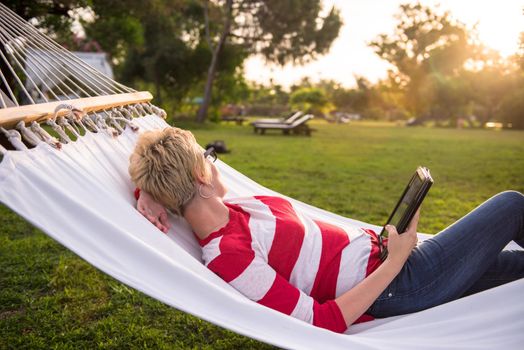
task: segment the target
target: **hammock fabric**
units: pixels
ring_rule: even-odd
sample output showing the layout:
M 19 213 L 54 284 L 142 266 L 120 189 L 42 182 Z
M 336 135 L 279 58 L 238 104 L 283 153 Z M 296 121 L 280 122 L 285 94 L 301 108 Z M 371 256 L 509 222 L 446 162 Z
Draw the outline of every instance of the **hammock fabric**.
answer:
M 21 151 L 8 151 L 0 164 L 0 200 L 56 240 L 96 267 L 126 284 L 174 307 L 244 335 L 285 348 L 374 349 L 462 348 L 489 349 L 497 348 L 512 349 L 522 348 L 524 341 L 524 279 L 421 312 L 351 326 L 345 334 L 338 334 L 318 328 L 250 301 L 201 264 L 199 247 L 185 220 L 171 216 L 172 230 L 165 236 L 136 211 L 132 184 L 127 173 L 128 159 L 138 135 L 127 128 L 123 134 L 114 139 L 105 133 L 88 133 L 58 150 L 43 142 L 33 149 Z M 258 194 L 281 195 L 258 184 L 221 162 L 217 162 L 232 197 Z M 297 207 L 315 218 L 336 224 L 343 223 L 378 229 L 374 226 L 342 217 L 291 199 Z M 134 119 L 141 131 L 169 126 L 154 114 Z

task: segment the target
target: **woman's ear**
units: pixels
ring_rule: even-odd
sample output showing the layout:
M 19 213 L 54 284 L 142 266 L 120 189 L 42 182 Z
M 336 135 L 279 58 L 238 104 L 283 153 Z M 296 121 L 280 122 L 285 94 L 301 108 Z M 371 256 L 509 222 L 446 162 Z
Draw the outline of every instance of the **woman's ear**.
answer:
M 198 173 L 195 177 L 196 183 L 198 184 L 202 184 L 204 183 L 203 179 L 204 180 L 203 176 L 199 174 Z
M 209 165 L 207 161 L 203 164 L 203 167 L 199 169 L 199 167 L 196 167 L 193 172 L 195 179 L 199 184 L 208 185 L 212 182 L 212 169 L 210 163 Z
M 203 172 L 199 173 L 197 172 L 196 176 L 195 174 L 196 180 L 199 184 L 207 184 L 206 178 L 204 173 Z

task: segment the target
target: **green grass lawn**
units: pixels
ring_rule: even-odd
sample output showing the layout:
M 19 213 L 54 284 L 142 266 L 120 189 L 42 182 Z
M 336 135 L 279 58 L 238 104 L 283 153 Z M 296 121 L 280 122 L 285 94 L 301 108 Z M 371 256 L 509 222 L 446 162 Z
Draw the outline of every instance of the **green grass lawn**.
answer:
M 496 193 L 508 189 L 524 192 L 524 132 L 417 128 L 406 128 L 384 123 L 358 123 L 337 125 L 314 121 L 312 126 L 318 130 L 312 137 L 284 136 L 278 132 L 255 135 L 249 126 L 215 125 L 196 126 L 187 123 L 180 126 L 192 129 L 202 145 L 216 139 L 225 140 L 232 152 L 220 158 L 263 185 L 310 204 L 353 218 L 382 225 L 417 165 L 430 167 L 435 182 L 422 208 L 419 232 L 436 233 Z M 24 349 L 141 348 L 200 348 L 219 349 L 242 348 L 272 348 L 267 345 L 233 333 L 176 310 L 125 286 L 95 269 L 55 242 L 4 206 L 0 206 L 0 348 Z

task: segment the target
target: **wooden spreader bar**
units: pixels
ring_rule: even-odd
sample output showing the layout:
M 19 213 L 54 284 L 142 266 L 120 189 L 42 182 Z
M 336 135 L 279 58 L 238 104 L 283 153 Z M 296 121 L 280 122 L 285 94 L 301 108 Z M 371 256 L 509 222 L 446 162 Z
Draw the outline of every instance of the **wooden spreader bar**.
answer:
M 6 108 L 0 109 L 0 126 L 7 128 L 13 128 L 18 122 L 22 120 L 27 124 L 33 121 L 41 122 L 53 117 L 55 113 L 55 108 L 61 104 L 69 104 L 86 113 L 132 104 L 148 102 L 152 100 L 152 94 L 146 91 L 141 92 L 127 93 L 85 98 L 66 100 L 37 104 Z M 61 110 L 57 116 L 61 116 L 66 114 L 68 110 Z

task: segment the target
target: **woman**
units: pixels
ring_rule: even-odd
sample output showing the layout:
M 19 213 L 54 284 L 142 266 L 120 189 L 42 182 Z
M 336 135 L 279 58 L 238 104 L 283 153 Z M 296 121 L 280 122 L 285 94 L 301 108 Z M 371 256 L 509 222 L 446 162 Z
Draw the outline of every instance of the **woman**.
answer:
M 206 266 L 249 298 L 261 304 L 318 326 L 342 333 L 354 322 L 420 311 L 480 291 L 524 277 L 524 251 L 501 251 L 512 240 L 524 247 L 524 196 L 517 192 L 504 192 L 493 197 L 441 233 L 417 246 L 418 212 L 406 232 L 399 236 L 394 226 L 389 226 L 388 256 L 382 263 L 379 258 L 381 248 L 374 232 L 357 227 L 339 227 L 312 219 L 298 212 L 289 201 L 278 197 L 261 196 L 224 200 L 226 189 L 213 162 L 216 158 L 212 152 L 203 152 L 191 133 L 177 128 L 146 132 L 140 136 L 130 160 L 129 172 L 134 183 L 139 189 L 137 209 L 165 233 L 169 228 L 165 207 L 186 219 L 202 247 L 202 256 Z

